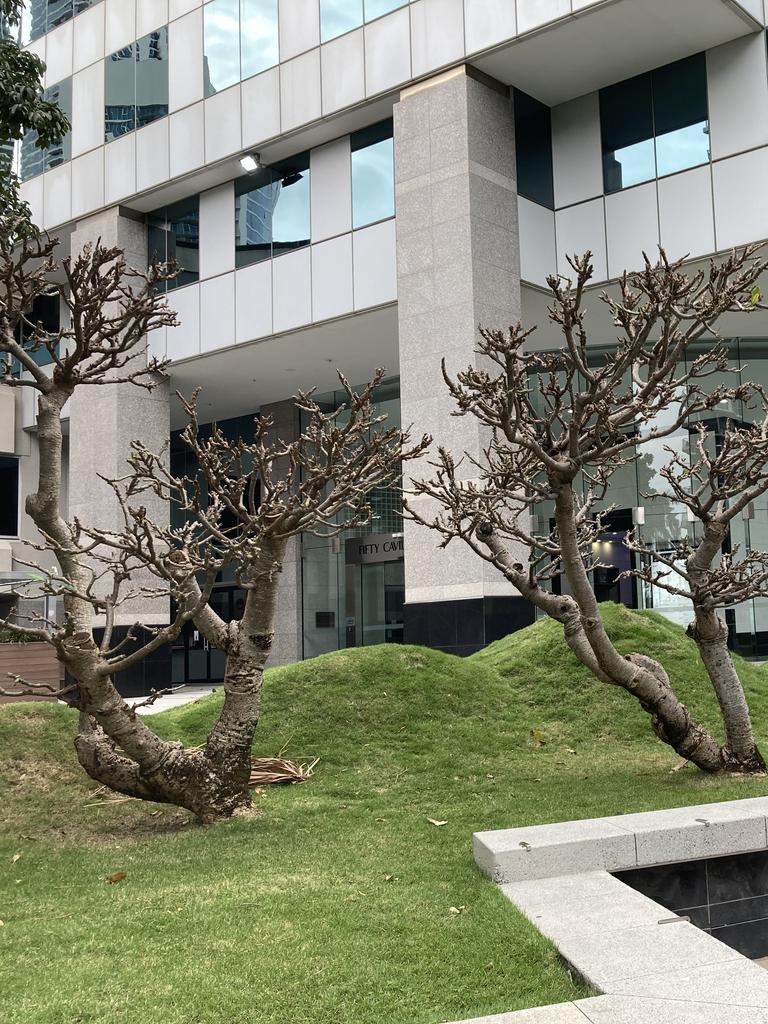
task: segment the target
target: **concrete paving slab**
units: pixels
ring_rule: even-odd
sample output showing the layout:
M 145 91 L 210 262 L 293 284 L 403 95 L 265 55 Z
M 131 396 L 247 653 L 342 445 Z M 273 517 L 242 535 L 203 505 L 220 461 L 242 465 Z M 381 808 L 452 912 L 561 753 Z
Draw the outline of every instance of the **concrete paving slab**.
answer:
M 598 870 L 619 871 L 637 866 L 634 835 L 604 819 L 587 819 L 580 821 L 476 833 L 473 838 L 475 860 L 482 871 L 498 882 L 507 882 L 589 872 Z
M 754 801 L 737 801 L 610 817 L 604 820 L 634 835 L 636 842 L 638 866 L 643 866 L 750 852 L 768 847 L 768 832 L 766 828 L 766 805 L 764 800 Z
M 488 1016 L 460 1022 L 453 1022 L 453 1024 L 588 1024 L 585 1015 L 572 1003 L 560 1004 L 492 1016 Z
M 691 993 L 697 1001 L 732 1006 L 758 1007 L 768 1010 L 768 972 L 753 962 L 741 959 L 660 974 L 647 975 L 629 980 L 610 983 L 611 994 L 639 997 L 678 1000 L 683 993 Z
M 561 955 L 592 987 L 601 992 L 611 992 L 613 983 L 647 975 L 662 974 L 673 965 L 686 969 L 740 959 L 740 954 L 684 920 L 678 920 L 671 923 L 606 932 L 581 932 L 557 937 L 557 946 Z
M 579 1001 L 575 1003 L 590 1024 L 768 1024 L 768 1012 L 752 1007 L 730 1007 L 683 999 L 674 1001 L 615 996 L 600 996 L 592 999 Z

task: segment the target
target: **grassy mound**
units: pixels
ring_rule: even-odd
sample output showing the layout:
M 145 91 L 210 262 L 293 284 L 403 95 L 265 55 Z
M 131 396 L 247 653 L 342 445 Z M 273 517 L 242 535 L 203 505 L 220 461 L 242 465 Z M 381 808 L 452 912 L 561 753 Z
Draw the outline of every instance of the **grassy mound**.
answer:
M 68 709 L 43 703 L 0 707 L 0 980 L 6 1024 L 54 1024 L 62 1021 L 190 1024 L 431 1024 L 570 999 L 578 995 L 550 947 L 473 868 L 470 836 L 476 830 L 768 793 L 764 781 L 708 779 L 692 768 L 671 774 L 676 756 L 651 736 L 646 716 L 627 695 L 594 681 L 571 657 L 554 623 L 542 622 L 464 660 L 420 648 L 388 646 L 339 652 L 267 673 L 263 721 L 258 730 L 255 752 L 321 759 L 314 780 L 300 787 L 271 787 L 258 796 L 258 816 L 207 829 L 188 823 L 188 815 L 131 801 L 102 806 L 74 762 L 71 743 L 77 720 Z M 679 691 L 700 717 L 717 726 L 716 710 L 692 645 L 680 629 L 658 617 L 606 606 L 606 624 L 622 650 L 644 650 L 662 659 Z M 152 717 L 156 730 L 191 745 L 202 742 L 221 702 L 214 696 Z M 766 670 L 741 664 L 760 738 L 767 748 Z M 124 870 L 126 880 L 110 886 L 105 877 Z

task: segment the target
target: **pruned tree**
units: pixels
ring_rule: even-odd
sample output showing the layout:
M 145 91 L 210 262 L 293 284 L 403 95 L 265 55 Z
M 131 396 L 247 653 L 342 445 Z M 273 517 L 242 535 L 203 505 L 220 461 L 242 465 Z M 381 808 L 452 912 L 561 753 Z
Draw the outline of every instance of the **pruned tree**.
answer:
M 473 457 L 439 448 L 430 479 L 414 480 L 405 514 L 442 535 L 442 547 L 459 539 L 499 570 L 515 588 L 545 614 L 564 625 L 565 639 L 576 656 L 599 679 L 627 690 L 649 715 L 656 735 L 705 771 L 762 772 L 766 768 L 755 742 L 744 691 L 727 650 L 725 627 L 716 612 L 726 604 L 765 592 L 767 555 L 748 550 L 739 561 L 721 552 L 731 519 L 768 487 L 764 466 L 767 424 L 763 415 L 753 427 L 733 427 L 715 456 L 699 434 L 698 459 L 691 465 L 672 450 L 665 476 L 672 496 L 690 509 L 703 525 L 701 542 L 680 552 L 695 619 L 691 629 L 719 702 L 727 740 L 723 744 L 693 716 L 678 697 L 662 665 L 645 651 L 622 657 L 606 632 L 590 574 L 600 566 L 599 546 L 612 476 L 619 470 L 722 403 L 764 401 L 760 389 L 750 384 L 714 384 L 710 377 L 729 373 L 728 352 L 717 336 L 717 322 L 726 313 L 749 313 L 761 305 L 757 281 L 768 266 L 751 246 L 688 277 L 681 262 L 670 262 L 662 251 L 658 262 L 620 280 L 617 296 L 602 295 L 620 336 L 615 347 L 596 360 L 589 350 L 584 296 L 592 275 L 591 253 L 570 261 L 574 278 L 550 277 L 551 320 L 562 333 L 563 347 L 552 353 L 531 352 L 526 343 L 531 332 L 518 325 L 507 333 L 481 328 L 477 364 L 451 377 L 443 364 L 443 375 L 459 416 L 473 415 L 487 431 L 483 456 Z M 668 561 L 633 535 L 629 542 L 651 562 L 639 570 L 640 577 L 674 589 Z M 554 593 L 553 579 L 566 580 L 568 593 Z M 692 347 L 701 340 L 709 341 L 701 352 Z
M 79 762 L 94 780 L 126 795 L 186 807 L 207 823 L 250 806 L 250 749 L 259 714 L 262 673 L 271 647 L 278 580 L 288 538 L 316 530 L 330 534 L 369 523 L 373 513 L 365 497 L 370 489 L 397 483 L 400 463 L 423 452 L 427 440 L 409 447 L 407 431 L 385 426 L 373 409 L 373 393 L 384 371 L 357 393 L 340 377 L 347 401 L 329 414 L 306 391 L 296 399 L 307 423 L 295 440 L 270 439 L 270 420 L 257 419 L 252 440 L 231 442 L 215 426 L 207 439 L 199 431 L 195 397 L 183 403 L 190 422 L 182 436 L 199 465 L 199 475 L 179 478 L 170 473 L 165 456 L 135 442 L 124 479 L 109 481 L 121 512 L 120 529 L 108 531 L 76 519 L 68 521 L 62 513 L 62 410 L 76 389 L 105 384 L 153 388 L 163 379 L 163 365 L 146 359 L 145 336 L 150 330 L 177 322 L 156 286 L 174 273 L 163 264 L 142 272 L 127 267 L 122 251 L 92 244 L 71 260 L 56 258 L 56 242 L 31 232 L 22 214 L 0 218 L 0 380 L 14 389 L 32 389 L 37 395 L 39 474 L 37 488 L 25 502 L 40 535 L 36 557 L 24 562 L 35 570 L 41 591 L 62 601 L 61 622 L 12 616 L 0 625 L 51 643 L 77 687 L 81 725 L 75 744 Z M 223 707 L 203 747 L 192 750 L 160 738 L 119 694 L 112 679 L 176 637 L 190 619 L 227 655 Z M 224 623 L 207 603 L 217 574 L 233 565 L 247 594 L 242 622 Z M 120 613 L 138 598 L 172 601 L 176 611 L 167 626 L 135 626 L 120 640 L 114 628 Z M 61 296 L 70 321 L 53 335 L 27 322 L 28 332 L 17 332 L 36 296 L 52 291 Z M 149 495 L 177 505 L 184 522 L 175 528 L 153 520 L 147 509 Z M 43 555 L 55 555 L 59 570 L 45 569 Z M 50 365 L 38 366 L 40 351 L 46 351 Z M 95 625 L 104 631 L 97 641 Z

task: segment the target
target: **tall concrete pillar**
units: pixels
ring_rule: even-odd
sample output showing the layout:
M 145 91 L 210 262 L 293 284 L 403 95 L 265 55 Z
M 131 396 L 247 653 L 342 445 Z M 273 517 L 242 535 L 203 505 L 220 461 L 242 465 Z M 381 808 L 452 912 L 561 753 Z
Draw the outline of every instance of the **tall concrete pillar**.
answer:
M 477 362 L 478 325 L 506 328 L 520 318 L 521 300 L 514 125 L 509 89 L 463 66 L 403 90 L 394 111 L 397 236 L 398 309 L 402 420 L 418 435 L 427 432 L 459 458 L 464 451 L 479 457 L 483 441 L 481 427 L 473 417 L 452 418 L 453 405 L 442 378 L 440 364 L 444 356 L 450 374 Z M 528 607 L 496 571 L 457 540 L 445 550 L 438 550 L 439 536 L 410 522 L 405 522 L 405 640 L 467 654 L 533 618 Z M 432 473 L 425 462 L 406 467 L 406 479 Z M 476 475 L 468 465 L 464 475 Z
M 126 474 L 131 441 L 138 438 L 154 451 L 160 451 L 170 438 L 169 388 L 161 383 L 153 392 L 128 384 L 108 384 L 79 388 L 70 402 L 69 515 L 105 529 L 119 529 L 122 525 L 120 511 L 109 487 L 98 475 L 116 479 Z M 129 216 L 121 209 L 113 208 L 77 223 L 71 242 L 73 258 L 86 243 L 100 239 L 105 246 L 117 246 L 124 250 L 128 265 L 141 269 L 147 266 L 146 228 L 140 215 Z M 116 622 L 125 628 L 138 620 L 150 626 L 169 622 L 168 599 L 142 598 L 130 601 L 117 612 Z M 153 670 L 142 668 L 131 681 L 122 680 L 126 692 L 140 692 L 160 683 L 166 686 L 170 681 L 170 673 L 159 667 L 160 654 L 152 658 Z M 169 506 L 149 493 L 140 499 L 156 522 L 168 523 Z M 152 576 L 137 573 L 132 583 L 152 586 Z M 136 358 L 146 360 L 146 352 L 141 352 Z

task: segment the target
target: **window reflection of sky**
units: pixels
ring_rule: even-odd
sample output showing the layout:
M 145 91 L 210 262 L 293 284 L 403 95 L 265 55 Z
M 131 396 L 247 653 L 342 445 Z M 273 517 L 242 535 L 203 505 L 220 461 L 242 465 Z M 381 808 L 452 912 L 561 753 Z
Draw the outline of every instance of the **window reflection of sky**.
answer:
M 320 8 L 321 20 L 321 41 L 326 41 L 353 29 L 363 23 L 363 7 L 362 0 L 321 0 Z
M 242 60 L 242 77 L 245 79 L 278 63 L 278 21 L 277 0 L 242 0 L 241 36 Z
M 394 215 L 393 150 L 393 142 L 391 137 L 352 153 L 353 226 L 357 228 Z
M 210 95 L 231 86 L 240 80 L 240 39 L 239 0 L 212 0 L 204 9 L 204 49 L 206 65 L 206 93 Z

